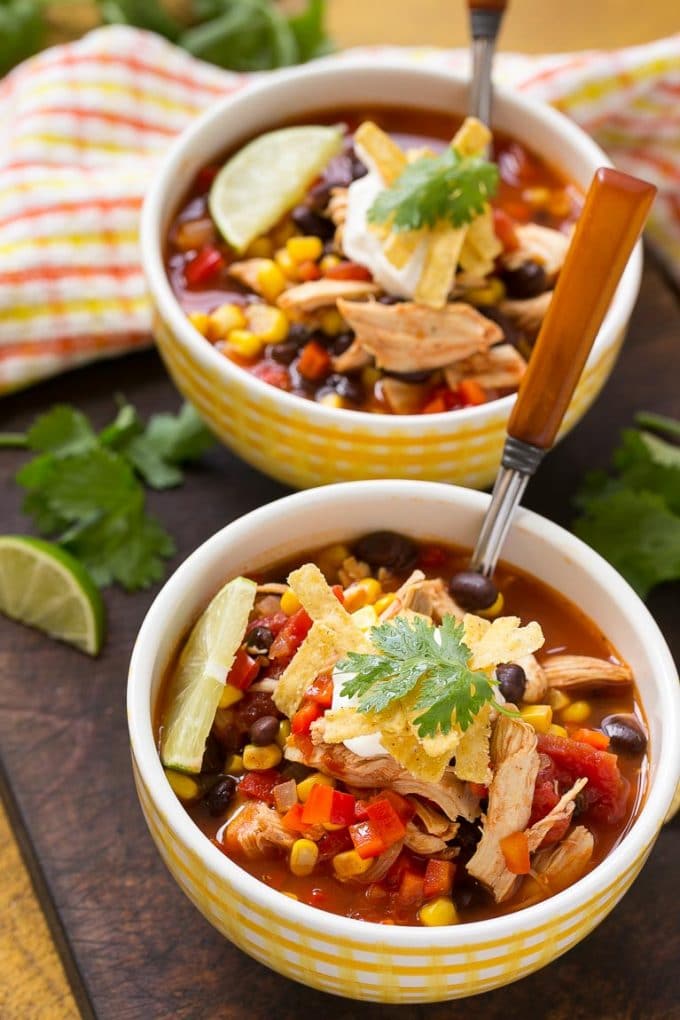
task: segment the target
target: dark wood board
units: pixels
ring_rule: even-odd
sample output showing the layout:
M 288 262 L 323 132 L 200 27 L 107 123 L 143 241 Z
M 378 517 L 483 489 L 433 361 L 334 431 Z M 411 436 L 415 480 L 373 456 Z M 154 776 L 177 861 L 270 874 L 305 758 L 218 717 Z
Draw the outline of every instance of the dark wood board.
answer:
M 124 705 L 127 664 L 136 632 L 156 589 L 132 596 L 108 591 L 109 633 L 104 653 L 94 662 L 31 631 L 0 619 L 0 745 L 3 793 L 84 1013 L 109 1020 L 276 1018 L 283 1020 L 322 1014 L 332 1020 L 382 1020 L 393 1016 L 426 1020 L 523 1017 L 567 1020 L 663 1020 L 680 1016 L 680 869 L 680 817 L 663 832 L 644 872 L 615 912 L 586 940 L 552 966 L 508 988 L 463 1002 L 426 1007 L 396 1007 L 354 1003 L 305 989 L 270 972 L 225 942 L 190 905 L 166 872 L 146 831 L 131 780 Z M 680 416 L 680 316 L 676 297 L 657 270 L 649 267 L 626 347 L 606 391 L 584 421 L 546 461 L 528 494 L 527 504 L 564 525 L 570 521 L 569 494 L 586 469 L 605 464 L 619 430 L 641 406 Z M 1 401 L 0 427 L 19 430 L 56 401 L 74 401 L 100 425 L 112 415 L 114 393 L 123 392 L 145 413 L 176 408 L 179 401 L 154 352 L 77 371 Z M 176 563 L 223 524 L 254 507 L 285 494 L 284 488 L 258 474 L 220 447 L 191 471 L 185 488 L 151 496 L 151 505 L 178 539 Z M 2 452 L 2 532 L 26 530 L 13 474 L 25 455 Z M 655 594 L 650 605 L 679 658 L 680 640 L 677 630 L 678 588 L 669 586 Z

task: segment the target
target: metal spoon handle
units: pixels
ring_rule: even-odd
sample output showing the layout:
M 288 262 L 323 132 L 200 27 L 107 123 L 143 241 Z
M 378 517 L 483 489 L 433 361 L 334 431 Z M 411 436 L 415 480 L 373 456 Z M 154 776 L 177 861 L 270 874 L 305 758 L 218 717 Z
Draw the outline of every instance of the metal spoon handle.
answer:
M 489 577 L 494 571 L 515 510 L 531 477 L 554 442 L 586 361 L 632 250 L 644 226 L 656 192 L 653 185 L 609 168 L 600 168 L 594 176 L 547 313 L 540 331 L 510 419 L 500 470 L 472 559 L 471 567 Z
M 492 65 L 496 42 L 506 5 L 506 0 L 468 0 L 470 30 L 472 39 L 472 60 L 473 68 L 468 112 L 489 126 L 491 118 L 492 84 Z

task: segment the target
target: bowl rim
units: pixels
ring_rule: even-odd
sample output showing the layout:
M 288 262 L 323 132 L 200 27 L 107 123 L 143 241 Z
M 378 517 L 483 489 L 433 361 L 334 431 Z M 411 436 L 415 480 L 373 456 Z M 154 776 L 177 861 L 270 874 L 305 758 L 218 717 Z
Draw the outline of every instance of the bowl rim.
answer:
M 184 349 L 205 369 L 252 390 L 254 397 L 269 398 L 283 414 L 298 411 L 315 420 L 321 427 L 368 428 L 379 436 L 389 435 L 395 430 L 429 426 L 434 431 L 452 422 L 450 411 L 426 415 L 386 415 L 331 407 L 273 387 L 223 356 L 193 327 L 172 289 L 164 265 L 161 227 L 166 189 L 179 176 L 186 176 L 183 164 L 194 144 L 226 110 L 263 93 L 271 92 L 274 97 L 281 84 L 313 81 L 360 74 L 377 79 L 392 74 L 465 86 L 468 80 L 463 73 L 446 68 L 415 65 L 405 57 L 391 55 L 377 66 L 367 55 L 353 54 L 345 61 L 340 57 L 328 57 L 297 67 L 274 72 L 247 82 L 211 105 L 174 139 L 160 163 L 143 202 L 140 229 L 142 263 L 149 290 L 162 317 Z M 527 115 L 558 136 L 584 160 L 600 166 L 613 166 L 606 154 L 583 130 L 552 106 L 499 85 L 494 87 L 495 93 L 504 103 Z M 642 275 L 642 241 L 637 241 L 586 364 L 587 369 L 597 355 L 612 345 L 629 320 L 638 294 Z M 509 415 L 517 395 L 511 394 L 488 403 L 456 410 L 454 420 L 459 426 L 482 425 L 500 414 L 504 421 Z
M 654 682 L 659 692 L 664 744 L 642 810 L 620 843 L 592 871 L 563 891 L 539 903 L 499 917 L 438 929 L 409 926 L 388 926 L 329 913 L 283 895 L 247 873 L 211 843 L 186 812 L 165 777 L 154 738 L 150 696 L 150 685 L 164 623 L 186 591 L 234 544 L 252 529 L 267 529 L 299 508 L 323 510 L 325 504 L 339 500 L 350 503 L 363 496 L 383 501 L 416 495 L 421 500 L 443 501 L 482 512 L 490 499 L 487 494 L 438 482 L 387 480 L 371 480 L 334 484 L 289 495 L 245 514 L 212 535 L 184 560 L 162 587 L 143 620 L 132 652 L 127 691 L 127 714 L 132 755 L 148 794 L 176 838 L 194 852 L 214 876 L 235 886 L 245 898 L 279 915 L 283 924 L 302 924 L 326 935 L 366 943 L 382 942 L 392 948 L 457 948 L 514 936 L 519 931 L 533 929 L 579 906 L 606 890 L 619 874 L 624 874 L 653 843 L 664 820 L 680 777 L 680 691 L 676 667 L 664 638 L 645 604 L 611 565 L 578 538 L 534 512 L 521 508 L 512 526 L 531 534 L 554 554 L 566 555 L 607 587 L 625 616 L 636 620 L 655 663 Z

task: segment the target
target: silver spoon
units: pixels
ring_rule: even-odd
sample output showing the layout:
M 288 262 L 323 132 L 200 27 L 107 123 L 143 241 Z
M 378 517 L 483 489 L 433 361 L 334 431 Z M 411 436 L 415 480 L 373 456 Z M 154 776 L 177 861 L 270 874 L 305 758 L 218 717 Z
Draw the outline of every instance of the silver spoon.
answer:
M 490 127 L 491 121 L 492 83 L 491 73 L 496 41 L 507 4 L 506 0 L 468 0 L 469 22 L 472 41 L 472 77 L 468 112 Z

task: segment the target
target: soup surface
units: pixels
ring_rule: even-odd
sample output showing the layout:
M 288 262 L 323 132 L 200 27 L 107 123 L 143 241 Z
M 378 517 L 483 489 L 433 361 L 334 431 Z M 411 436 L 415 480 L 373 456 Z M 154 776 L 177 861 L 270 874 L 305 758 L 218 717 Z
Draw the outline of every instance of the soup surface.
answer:
M 215 220 L 212 192 L 222 164 L 207 165 L 198 174 L 175 217 L 167 239 L 166 266 L 173 291 L 198 331 L 225 356 L 274 387 L 338 408 L 392 414 L 437 413 L 486 402 L 517 390 L 550 298 L 582 200 L 581 192 L 530 149 L 498 131 L 486 146 L 474 123 L 432 111 L 386 108 L 321 110 L 308 117 L 307 124 L 343 126 L 338 150 L 280 218 L 237 252 L 222 234 Z M 439 217 L 428 204 L 428 189 L 448 174 L 448 197 L 480 188 L 478 210 L 460 226 Z M 384 223 L 371 222 L 370 198 L 404 194 L 408 216 L 433 216 L 432 222 L 414 230 L 400 227 L 391 212 Z M 386 145 L 399 166 L 417 163 L 430 182 L 405 183 L 398 194 L 399 174 L 389 187 L 380 175 Z M 257 189 L 251 194 L 240 178 L 257 177 L 258 167 L 243 169 L 237 176 L 239 202 L 258 206 Z M 461 169 L 446 169 L 437 163 L 460 137 Z M 269 192 L 285 182 L 274 177 Z
M 169 780 L 193 820 L 216 846 L 259 880 L 310 905 L 349 917 L 397 925 L 437 925 L 479 920 L 518 910 L 563 889 L 602 861 L 628 830 L 644 799 L 647 771 L 645 722 L 631 673 L 593 622 L 556 591 L 514 567 L 501 564 L 492 584 L 465 574 L 469 553 L 437 544 L 418 544 L 390 533 L 376 533 L 352 543 L 320 549 L 254 578 L 259 585 L 244 635 L 223 688 L 204 751 L 192 776 L 166 769 Z M 441 635 L 466 608 L 464 655 L 482 661 L 478 637 L 504 628 L 516 636 L 504 648 L 526 649 L 532 627 L 518 626 L 538 620 L 545 640 L 536 651 L 516 658 L 485 667 L 493 688 L 493 700 L 478 710 L 462 738 L 442 725 L 431 740 L 444 742 L 440 778 L 433 778 L 435 746 L 411 728 L 388 745 L 398 761 L 370 736 L 339 740 L 329 727 L 359 713 L 355 701 L 340 694 L 348 672 L 333 665 L 339 651 L 304 665 L 321 620 L 317 606 L 327 595 L 351 622 L 338 647 L 364 649 L 380 620 L 390 634 L 412 635 L 419 619 L 442 642 L 456 639 Z M 170 667 L 159 701 L 156 728 L 162 758 L 168 751 L 168 726 L 178 695 L 179 660 Z M 290 574 L 309 561 L 319 565 L 334 594 L 310 587 L 308 566 Z M 385 742 L 397 716 L 387 725 L 371 714 Z M 444 683 L 456 683 L 451 655 Z M 436 645 L 408 660 L 423 663 Z M 415 745 L 412 770 L 402 764 Z M 393 692 L 403 675 L 384 681 Z M 332 610 L 325 624 L 339 629 Z M 477 673 L 467 694 L 485 677 Z

